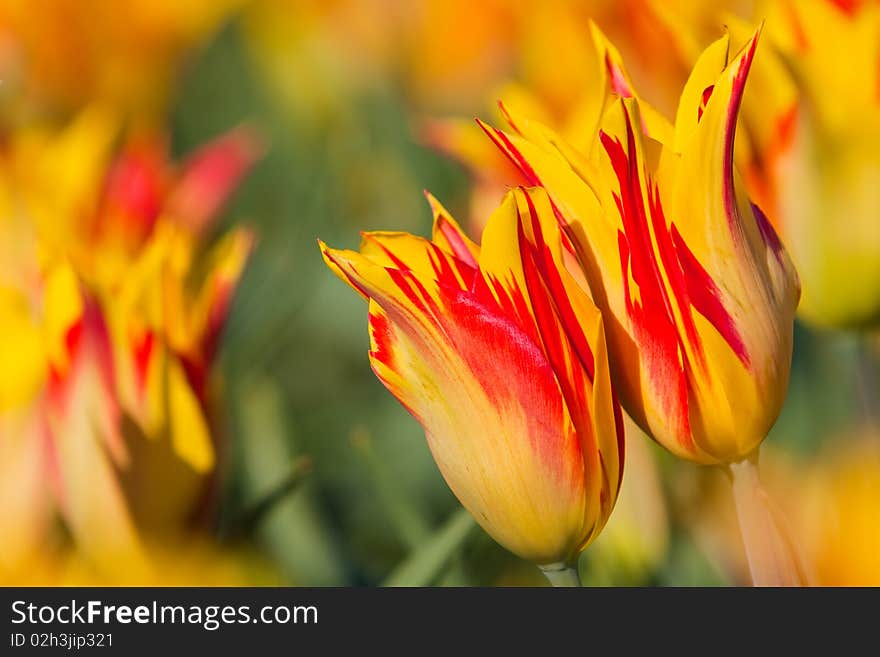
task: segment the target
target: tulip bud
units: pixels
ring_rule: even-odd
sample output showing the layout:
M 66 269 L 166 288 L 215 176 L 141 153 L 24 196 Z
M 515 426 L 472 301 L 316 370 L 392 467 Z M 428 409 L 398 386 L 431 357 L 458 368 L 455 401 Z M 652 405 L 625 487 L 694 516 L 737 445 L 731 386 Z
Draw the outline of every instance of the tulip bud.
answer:
M 799 296 L 798 277 L 771 224 L 742 192 L 733 168 L 734 135 L 740 102 L 757 41 L 757 35 L 728 65 L 726 39 L 713 44 L 702 56 L 684 90 L 672 138 L 665 141 L 657 160 L 658 145 L 641 133 L 658 134 L 642 121 L 637 100 L 620 98 L 605 111 L 598 137 L 600 145 L 585 156 L 547 129 L 519 117 L 511 119 L 512 135 L 487 127 L 490 136 L 532 182 L 546 188 L 567 235 L 571 238 L 593 295 L 606 320 L 613 378 L 625 408 L 641 427 L 674 454 L 703 464 L 739 462 L 757 448 L 778 416 L 787 388 L 792 349 L 793 319 Z
M 623 436 L 621 417 L 611 385 L 602 319 L 596 307 L 563 264 L 564 242 L 544 190 L 516 190 L 510 193 L 489 220 L 479 247 L 468 239 L 444 209 L 431 198 L 435 216 L 432 241 L 402 233 L 367 233 L 359 253 L 321 247 L 327 265 L 343 280 L 369 300 L 370 360 L 377 377 L 423 426 L 431 452 L 451 490 L 491 536 L 513 552 L 540 565 L 570 564 L 602 529 L 614 505 L 622 476 Z

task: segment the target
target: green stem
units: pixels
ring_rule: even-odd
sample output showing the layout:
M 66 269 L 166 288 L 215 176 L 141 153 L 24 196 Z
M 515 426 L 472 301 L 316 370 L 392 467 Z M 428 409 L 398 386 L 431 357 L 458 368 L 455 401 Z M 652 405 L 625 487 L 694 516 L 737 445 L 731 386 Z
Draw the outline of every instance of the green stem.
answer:
M 567 564 L 562 563 L 558 563 L 539 567 L 553 587 L 580 587 L 581 585 L 578 574 L 577 568 Z

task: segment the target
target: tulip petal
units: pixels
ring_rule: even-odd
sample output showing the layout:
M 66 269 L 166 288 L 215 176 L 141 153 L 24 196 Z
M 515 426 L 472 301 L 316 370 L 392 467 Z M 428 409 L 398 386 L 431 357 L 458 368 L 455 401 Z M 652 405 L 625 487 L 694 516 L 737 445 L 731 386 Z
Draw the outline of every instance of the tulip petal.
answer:
M 426 191 L 425 193 L 432 210 L 433 218 L 432 241 L 438 246 L 473 268 L 477 268 L 480 250 L 479 246 L 470 240 L 452 216 L 433 195 Z
M 215 218 L 223 205 L 262 154 L 263 146 L 258 136 L 248 127 L 238 127 L 202 147 L 190 157 L 175 188 L 169 197 L 167 206 L 169 215 L 196 234 L 203 233 Z
M 453 222 L 441 225 L 445 212 L 434 202 L 436 244 L 405 234 L 367 234 L 361 253 L 332 250 L 321 244 L 326 263 L 345 281 L 370 300 L 371 362 L 376 375 L 425 428 L 432 453 L 452 490 L 490 534 L 519 555 L 542 564 L 569 559 L 593 539 L 603 525 L 617 496 L 622 470 L 622 426 L 611 388 L 600 315 L 584 289 L 564 266 L 563 238 L 546 194 L 540 190 L 515 190 L 489 219 L 480 248 L 467 241 Z M 458 275 L 470 268 L 469 277 Z
M 730 42 L 729 35 L 725 35 L 711 44 L 699 57 L 686 83 L 679 102 L 675 123 L 675 133 L 673 147 L 676 152 L 682 152 L 699 124 L 706 106 L 713 92 L 719 73 L 727 66 L 729 54 Z
M 583 466 L 577 439 L 552 370 L 538 345 L 492 297 L 416 279 L 412 272 L 378 267 L 359 254 L 324 249 L 325 259 L 349 281 L 370 297 L 371 362 L 380 379 L 425 428 L 430 448 L 447 482 L 465 506 L 494 537 L 523 557 L 544 563 L 566 557 L 576 536 L 562 535 L 556 544 L 548 546 L 546 536 L 559 536 L 561 527 L 571 527 L 573 534 L 580 531 L 583 520 Z
M 406 270 L 427 276 L 434 276 L 444 284 L 453 287 L 470 288 L 477 271 L 475 267 L 460 259 L 431 241 L 407 233 L 397 232 L 369 232 L 362 235 L 361 254 L 366 256 L 375 264 L 396 269 Z M 473 262 L 472 255 L 465 249 L 467 257 Z
M 701 58 L 683 94 L 674 136 L 666 140 L 656 173 L 649 173 L 644 136 L 643 103 L 628 97 L 609 104 L 602 119 L 597 148 L 581 154 L 547 128 L 518 116 L 507 116 L 514 135 L 483 125 L 485 131 L 531 183 L 545 187 L 551 197 L 553 210 L 575 250 L 589 284 L 592 297 L 605 314 L 617 385 L 632 416 L 675 454 L 707 464 L 744 456 L 763 438 L 778 411 L 790 350 L 790 317 L 797 300 L 797 278 L 780 241 L 762 213 L 748 202 L 735 178 L 733 166 L 734 131 L 746 78 L 757 44 L 757 34 L 727 66 L 727 37 L 713 44 Z M 771 390 L 768 404 L 759 403 L 760 392 Z M 757 322 L 750 310 L 758 309 Z

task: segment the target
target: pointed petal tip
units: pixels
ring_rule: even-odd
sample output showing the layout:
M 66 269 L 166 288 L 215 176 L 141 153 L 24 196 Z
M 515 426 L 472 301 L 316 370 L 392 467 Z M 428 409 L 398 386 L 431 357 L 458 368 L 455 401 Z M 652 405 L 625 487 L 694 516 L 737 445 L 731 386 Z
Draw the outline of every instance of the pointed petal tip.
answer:
M 747 43 L 743 46 L 735 59 L 742 61 L 740 65 L 740 73 L 748 70 L 754 57 L 757 45 L 764 28 L 764 21 L 762 20 Z
M 334 256 L 336 251 L 330 247 L 321 239 L 317 237 L 317 243 L 320 250 L 324 259 L 328 264 L 332 263 L 337 264 Z
M 243 122 L 216 137 L 195 151 L 189 158 L 190 163 L 199 162 L 203 163 L 212 161 L 204 157 L 223 159 L 230 163 L 234 164 L 239 175 L 243 176 L 251 169 L 254 164 L 264 156 L 268 149 L 268 143 L 258 128 L 250 122 Z
M 484 121 L 478 117 L 474 117 L 475 123 L 484 131 L 488 133 L 492 128 Z
M 423 193 L 432 211 L 432 214 L 436 217 L 443 210 L 443 206 L 435 196 L 427 189 L 422 189 Z
M 511 128 L 518 131 L 516 127 L 513 119 L 509 110 L 507 106 L 502 99 L 497 99 L 497 105 L 505 120 Z

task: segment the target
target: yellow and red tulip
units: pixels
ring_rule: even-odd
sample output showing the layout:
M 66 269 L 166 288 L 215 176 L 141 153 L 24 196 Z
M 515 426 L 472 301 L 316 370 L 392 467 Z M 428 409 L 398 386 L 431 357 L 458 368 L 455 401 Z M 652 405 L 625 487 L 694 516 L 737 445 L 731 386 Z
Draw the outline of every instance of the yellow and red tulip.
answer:
M 141 158 L 136 151 L 124 153 L 111 170 L 102 207 L 96 218 L 96 238 L 107 244 L 109 253 L 94 261 L 94 271 L 102 290 L 114 339 L 120 393 L 125 407 L 149 437 L 167 433 L 176 452 L 197 471 L 210 472 L 214 462 L 214 450 L 204 410 L 207 399 L 207 379 L 221 329 L 253 241 L 250 231 L 238 228 L 220 240 L 207 255 L 199 242 L 220 206 L 258 154 L 252 136 L 236 130 L 202 149 L 178 173 L 161 158 Z M 193 278 L 197 271 L 207 272 L 199 278 Z M 155 170 L 157 160 L 163 165 Z
M 105 322 L 94 298 L 86 293 L 70 265 L 62 260 L 47 264 L 27 289 L 4 285 L 3 295 L 9 303 L 0 304 L 0 321 L 29 329 L 7 335 L 6 354 L 14 370 L 27 373 L 29 384 L 12 396 L 4 393 L 4 405 L 0 410 L 0 441 L 3 453 L 3 502 L 8 511 L 0 525 L 8 538 L 0 564 L 0 570 L 13 569 L 37 547 L 50 550 L 54 515 L 60 515 L 83 553 L 103 563 L 142 564 L 141 547 L 116 474 L 130 466 L 129 449 L 122 436 L 120 401 L 114 382 L 112 347 Z M 20 385 L 14 380 L 3 385 L 5 392 Z M 12 303 L 15 298 L 29 298 L 29 304 Z
M 432 241 L 402 233 L 366 233 L 360 252 L 335 250 L 320 244 L 327 264 L 340 278 L 369 300 L 370 360 L 377 377 L 421 423 L 437 465 L 455 495 L 489 534 L 517 555 L 543 566 L 571 562 L 604 526 L 616 500 L 623 468 L 623 425 L 610 380 L 602 318 L 588 295 L 564 266 L 566 249 L 547 196 L 542 190 L 514 189 L 487 222 L 481 246 L 472 243 L 438 203 L 431 198 L 435 219 Z
M 4 453 L 2 479 L 17 484 L 2 489 L 4 506 L 15 510 L 4 516 L 3 534 L 12 538 L 2 561 L 12 563 L 38 544 L 51 542 L 53 517 L 60 513 L 78 548 L 97 563 L 110 567 L 143 564 L 141 530 L 179 530 L 189 518 L 214 470 L 215 450 L 207 416 L 210 401 L 207 384 L 222 325 L 253 239 L 245 229 L 231 232 L 205 257 L 200 235 L 257 154 L 251 137 L 237 130 L 207 147 L 179 172 L 167 162 L 163 148 L 141 144 L 112 153 L 114 123 L 107 113 L 90 109 L 63 131 L 32 129 L 14 133 L 4 142 L 0 164 L 0 231 L 4 258 L 0 271 L 0 324 L 4 329 L 3 356 L 16 377 L 0 383 L 0 442 Z
M 786 91 L 755 94 L 746 104 L 747 126 L 755 136 L 752 156 L 743 162 L 750 188 L 761 194 L 765 210 L 779 231 L 801 276 L 804 294 L 799 312 L 804 319 L 819 325 L 843 328 L 875 327 L 880 320 L 880 231 L 876 228 L 880 209 L 880 42 L 880 2 L 854 2 L 774 0 L 766 3 L 768 37 L 776 51 L 757 66 L 770 83 L 763 88 Z
M 757 36 L 729 63 L 727 38 L 713 44 L 700 58 L 685 88 L 673 131 L 657 157 L 658 144 L 641 133 L 670 134 L 643 120 L 637 100 L 622 98 L 611 104 L 603 117 L 597 145 L 588 153 L 581 152 L 544 127 L 517 116 L 510 120 L 512 135 L 487 127 L 488 134 L 531 182 L 546 188 L 565 231 L 574 245 L 594 298 L 605 316 L 614 378 L 626 410 L 647 432 L 676 455 L 701 463 L 725 463 L 742 460 L 758 447 L 779 413 L 787 386 L 792 348 L 793 319 L 799 296 L 798 277 L 783 247 L 761 210 L 749 202 L 737 180 L 733 165 L 734 134 L 740 103 L 757 42 Z

